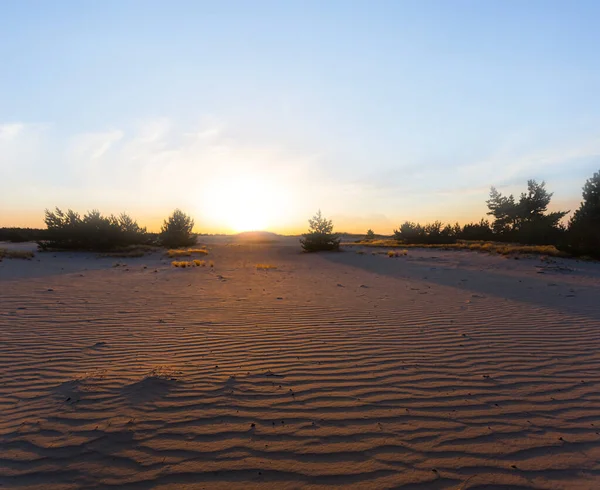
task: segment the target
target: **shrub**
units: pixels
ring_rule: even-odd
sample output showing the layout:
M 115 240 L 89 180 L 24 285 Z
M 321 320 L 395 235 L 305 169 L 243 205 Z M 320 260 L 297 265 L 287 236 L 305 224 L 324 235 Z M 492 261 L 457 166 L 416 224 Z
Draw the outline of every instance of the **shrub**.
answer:
M 394 230 L 394 238 L 399 241 L 402 241 L 406 243 L 421 243 L 424 236 L 424 232 L 423 228 L 419 224 L 407 221 L 400 226 L 398 230 Z
M 368 240 L 373 240 L 375 237 L 375 235 L 372 229 L 369 229 L 366 234 L 365 239 Z
M 164 246 L 173 248 L 193 245 L 196 241 L 196 235 L 192 233 L 194 224 L 194 220 L 177 208 L 170 217 L 163 223 L 159 237 L 160 237 L 160 243 Z
M 320 209 L 312 219 L 309 219 L 309 229 L 308 233 L 303 234 L 301 241 L 302 248 L 307 252 L 311 252 L 337 250 L 339 249 L 340 239 L 338 235 L 333 233 L 333 225 L 331 220 L 328 220 L 322 216 Z

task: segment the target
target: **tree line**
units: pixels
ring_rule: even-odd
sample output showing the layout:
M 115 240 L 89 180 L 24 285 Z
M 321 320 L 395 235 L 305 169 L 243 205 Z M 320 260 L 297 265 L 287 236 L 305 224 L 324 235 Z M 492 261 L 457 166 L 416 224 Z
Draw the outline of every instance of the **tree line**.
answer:
M 552 245 L 573 255 L 585 255 L 600 258 L 600 170 L 587 180 L 583 188 L 583 201 L 566 225 L 561 221 L 570 211 L 547 211 L 553 195 L 547 190 L 545 182 L 528 181 L 526 192 L 521 193 L 518 199 L 513 195 L 505 196 L 494 187 L 491 188 L 489 198 L 486 202 L 491 219 L 482 219 L 478 222 L 461 225 L 457 223 L 453 225 L 436 221 L 424 225 L 407 221 L 394 231 L 393 238 L 402 243 L 411 244 L 450 244 L 462 240 L 511 242 L 529 245 Z M 323 217 L 320 212 L 309 221 L 309 232 L 303 235 L 302 244 L 305 251 L 334 250 L 339 248 L 340 236 L 334 233 L 332 222 Z M 376 238 L 373 230 L 368 230 L 365 240 L 372 240 Z
M 450 225 L 437 221 L 423 225 L 407 221 L 394 231 L 393 238 L 402 243 L 413 244 L 447 244 L 462 240 L 513 242 L 529 245 L 552 245 L 573 255 L 584 255 L 600 257 L 600 170 L 587 180 L 583 188 L 583 201 L 566 225 L 561 221 L 570 211 L 547 211 L 553 195 L 548 191 L 544 182 L 528 181 L 526 192 L 521 193 L 518 199 L 511 195 L 505 196 L 492 186 L 487 202 L 489 219 L 483 219 L 474 223 Z M 157 245 L 169 247 L 189 246 L 195 243 L 197 237 L 193 232 L 194 220 L 178 208 L 163 222 L 160 233 L 150 233 L 127 214 L 104 216 L 96 209 L 82 215 L 70 209 L 64 212 L 57 207 L 54 211 L 46 210 L 44 219 L 46 230 L 23 228 L 0 228 L 0 241 L 37 241 L 41 249 L 61 249 L 101 251 L 136 245 Z M 308 252 L 340 249 L 340 235 L 333 232 L 333 222 L 323 217 L 320 210 L 309 222 L 309 229 L 301 239 L 302 248 Z M 371 240 L 375 238 L 373 231 L 369 230 L 365 239 Z
M 194 220 L 177 208 L 163 223 L 160 233 L 150 233 L 135 220 L 125 213 L 116 216 L 112 215 L 104 216 L 97 210 L 92 210 L 82 215 L 70 209 L 65 212 L 58 208 L 53 211 L 46 209 L 44 220 L 47 229 L 15 228 L 0 228 L 0 240 L 17 242 L 30 241 L 35 241 L 41 250 L 72 250 L 105 251 L 140 245 L 175 247 L 192 246 L 196 241 L 196 236 L 193 232 Z

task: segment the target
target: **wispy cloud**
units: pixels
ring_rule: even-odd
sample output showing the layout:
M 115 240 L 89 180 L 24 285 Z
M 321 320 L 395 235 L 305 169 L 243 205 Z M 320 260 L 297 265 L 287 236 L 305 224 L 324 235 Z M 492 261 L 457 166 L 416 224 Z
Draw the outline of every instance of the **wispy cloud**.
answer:
M 93 133 L 85 133 L 75 136 L 71 141 L 67 150 L 68 157 L 72 160 L 79 163 L 84 162 L 92 162 L 101 158 L 116 143 L 123 138 L 123 132 L 119 130 L 114 130 L 110 131 Z
M 1 164 L 12 171 L 3 173 L 5 194 L 13 206 L 37 206 L 42 211 L 44 207 L 101 208 L 107 212 L 127 211 L 163 216 L 166 210 L 178 206 L 201 212 L 205 197 L 216 184 L 222 187 L 221 196 L 227 196 L 228 190 L 260 181 L 266 186 L 272 186 L 287 199 L 296 198 L 302 210 L 304 197 L 311 196 L 318 202 L 327 191 L 325 187 L 313 184 L 320 181 L 319 156 L 289 151 L 282 145 L 249 145 L 236 140 L 223 122 L 213 120 L 193 128 L 182 128 L 166 118 L 134 122 L 126 127 L 61 136 L 57 130 L 52 133 L 52 141 L 40 139 L 38 133 L 25 125 L 3 125 L 0 147 Z M 27 181 L 23 181 L 23 160 L 30 162 Z M 236 184 L 228 187 L 227 182 Z
M 237 130 L 219 119 L 207 118 L 195 127 L 183 127 L 168 118 L 139 120 L 124 126 L 66 135 L 54 126 L 19 123 L 0 124 L 0 190 L 4 198 L 3 209 L 33 208 L 41 215 L 44 207 L 61 206 L 81 209 L 100 208 L 107 212 L 128 211 L 142 219 L 159 220 L 171 207 L 182 206 L 196 214 L 199 222 L 208 223 L 212 209 L 222 200 L 234 200 L 233 193 L 253 187 L 272 196 L 272 205 L 262 197 L 261 205 L 280 206 L 277 200 L 289 202 L 282 224 L 302 229 L 307 219 L 319 208 L 339 222 L 338 226 L 350 231 L 367 226 L 382 232 L 406 219 L 470 220 L 485 215 L 485 200 L 491 184 L 510 192 L 523 190 L 527 178 L 564 180 L 565 169 L 600 161 L 600 135 L 590 135 L 562 144 L 524 145 L 520 139 L 500 145 L 493 151 L 464 162 L 449 157 L 433 162 L 415 161 L 399 156 L 399 166 L 371 170 L 366 166 L 344 170 L 337 154 L 317 147 L 314 151 L 291 149 L 284 143 L 249 143 L 236 138 Z M 568 194 L 556 193 L 556 201 L 573 198 L 573 188 Z M 549 182 L 552 191 L 556 183 Z
M 22 132 L 26 125 L 22 123 L 7 123 L 5 124 L 0 124 L 0 143 L 3 143 L 13 141 Z

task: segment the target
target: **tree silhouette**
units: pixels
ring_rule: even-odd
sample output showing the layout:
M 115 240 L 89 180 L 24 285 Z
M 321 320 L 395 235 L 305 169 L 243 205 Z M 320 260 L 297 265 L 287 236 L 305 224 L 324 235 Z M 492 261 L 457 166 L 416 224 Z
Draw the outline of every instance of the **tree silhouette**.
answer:
M 495 219 L 492 225 L 494 232 L 498 234 L 510 232 L 513 228 L 517 220 L 517 207 L 513 195 L 506 197 L 501 194 L 495 187 L 491 187 L 489 200 L 486 202 L 490 211 L 486 214 L 493 215 Z
M 366 239 L 369 240 L 373 240 L 375 237 L 374 231 L 371 229 L 369 229 L 366 234 Z
M 583 188 L 583 201 L 572 217 L 569 224 L 569 247 L 571 252 L 578 254 L 582 254 L 600 257 L 600 170 L 587 180 Z
M 104 216 L 97 210 L 88 211 L 82 218 L 77 212 L 69 209 L 66 213 L 56 207 L 54 211 L 45 210 L 45 222 L 47 229 L 43 240 L 38 241 L 38 245 L 42 248 L 75 249 L 82 250 L 107 250 L 117 247 L 148 243 L 149 237 L 145 228 L 140 228 L 136 221 L 123 212 L 118 218 L 112 215 Z
M 521 193 L 518 203 L 512 194 L 507 197 L 502 195 L 495 187 L 491 188 L 490 197 L 487 203 L 489 210 L 488 215 L 493 215 L 495 219 L 492 225 L 494 233 L 500 238 L 508 239 L 525 243 L 554 243 L 564 234 L 565 228 L 560 224 L 560 220 L 569 212 L 563 211 L 547 213 L 547 209 L 553 195 L 546 190 L 544 182 L 538 183 L 534 180 L 529 180 L 527 193 Z
M 182 247 L 192 245 L 196 243 L 196 237 L 192 232 L 194 224 L 194 220 L 182 211 L 177 208 L 168 219 L 163 222 L 159 238 L 162 245 L 168 247 Z
M 409 244 L 446 244 L 455 242 L 457 237 L 457 230 L 460 231 L 460 227 L 457 223 L 455 226 L 445 225 L 439 221 L 434 221 L 423 226 L 418 223 L 406 222 L 401 225 L 398 230 L 394 230 L 394 238 L 399 241 Z
M 333 250 L 339 250 L 340 238 L 338 235 L 333 233 L 333 222 L 322 216 L 320 209 L 315 216 L 309 220 L 309 229 L 308 233 L 303 234 L 303 238 L 300 240 L 303 249 L 307 252 L 311 252 Z

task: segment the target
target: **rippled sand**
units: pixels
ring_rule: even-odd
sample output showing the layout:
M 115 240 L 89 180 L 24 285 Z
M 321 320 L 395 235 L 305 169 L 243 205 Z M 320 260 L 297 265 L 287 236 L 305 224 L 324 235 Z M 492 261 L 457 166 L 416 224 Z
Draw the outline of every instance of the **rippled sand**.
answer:
M 516 260 L 468 252 L 410 250 L 407 258 L 347 252 L 303 256 L 294 239 L 266 245 L 230 245 L 215 239 L 209 246 L 214 268 L 175 269 L 159 254 L 135 259 L 99 259 L 89 254 L 39 254 L 34 261 L 4 260 L 0 267 L 0 482 L 3 488 L 312 488 L 509 489 L 600 489 L 600 265 L 566 260 L 545 263 L 538 258 Z M 256 263 L 275 264 L 276 270 L 256 271 Z

